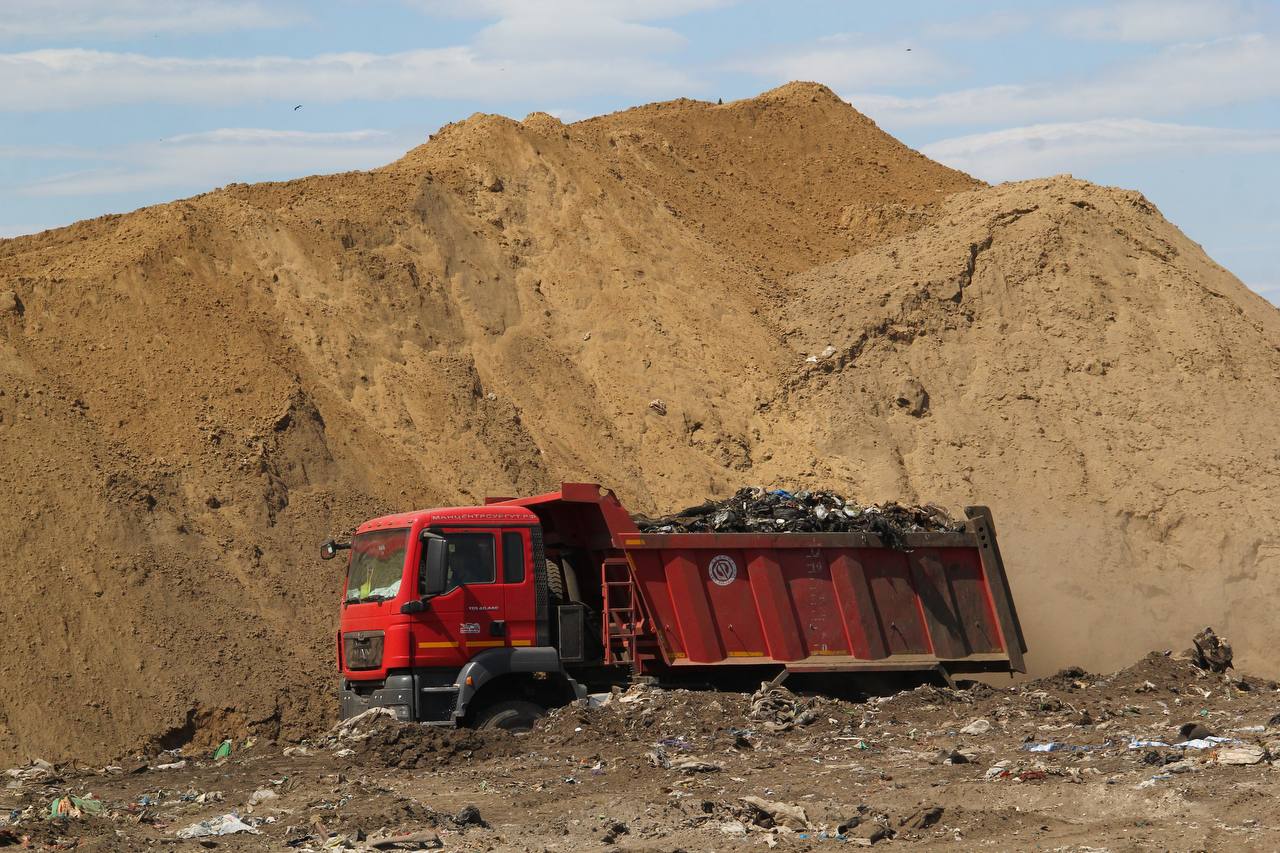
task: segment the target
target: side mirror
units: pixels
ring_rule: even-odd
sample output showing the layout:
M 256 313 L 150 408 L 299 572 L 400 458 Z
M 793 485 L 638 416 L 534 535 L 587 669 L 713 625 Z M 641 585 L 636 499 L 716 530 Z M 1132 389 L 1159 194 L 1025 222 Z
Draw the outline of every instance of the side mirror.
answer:
M 426 550 L 426 557 L 422 567 L 423 574 L 422 587 L 425 597 L 437 596 L 444 592 L 446 584 L 446 541 L 442 536 L 428 532 L 424 532 L 423 537 Z
M 338 551 L 350 549 L 351 543 L 339 543 L 332 539 L 323 542 L 320 548 L 320 556 L 322 560 L 329 560 L 334 558 Z

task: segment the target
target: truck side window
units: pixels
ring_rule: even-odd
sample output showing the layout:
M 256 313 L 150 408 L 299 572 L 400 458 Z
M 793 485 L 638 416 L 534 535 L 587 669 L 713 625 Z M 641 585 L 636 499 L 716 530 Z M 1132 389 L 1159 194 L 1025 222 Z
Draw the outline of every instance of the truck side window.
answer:
M 503 583 L 508 584 L 517 584 L 524 582 L 525 572 L 523 538 L 520 532 L 504 532 L 503 537 Z
M 445 588 L 446 592 L 463 585 L 484 584 L 494 583 L 496 578 L 495 565 L 495 537 L 489 533 L 446 533 L 447 547 L 447 579 Z

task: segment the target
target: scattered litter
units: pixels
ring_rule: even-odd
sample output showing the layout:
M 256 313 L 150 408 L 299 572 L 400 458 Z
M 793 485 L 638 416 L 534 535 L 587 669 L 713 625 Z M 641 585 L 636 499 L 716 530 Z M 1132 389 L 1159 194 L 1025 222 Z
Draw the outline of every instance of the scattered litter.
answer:
M 1174 748 L 1185 749 L 1211 749 L 1226 744 L 1236 744 L 1240 743 L 1239 739 L 1210 736 L 1211 737 L 1194 739 L 1174 744 Z
M 1204 739 L 1210 738 L 1214 736 L 1212 732 L 1202 725 L 1198 723 L 1185 723 L 1179 729 L 1179 737 L 1181 741 L 1186 741 Z
M 932 826 L 938 822 L 944 813 L 944 809 L 939 806 L 931 806 L 920 809 L 900 822 L 900 826 L 909 830 L 918 831 Z
M 362 741 L 374 734 L 382 720 L 396 721 L 395 711 L 384 707 L 375 707 L 340 722 L 330 729 L 323 742 L 325 746 L 337 746 L 345 742 Z
M 483 827 L 487 827 L 488 825 L 481 815 L 479 809 L 473 805 L 467 805 L 460 810 L 453 818 L 454 823 L 460 826 L 467 826 L 471 825 Z
M 856 814 L 840 823 L 837 828 L 838 840 L 848 841 L 858 846 L 871 846 L 880 841 L 893 838 L 897 833 L 890 826 L 889 814 L 883 813 L 873 813 L 867 805 L 859 805 Z
M 178 761 L 154 765 L 152 769 L 166 771 L 184 769 L 187 765 L 187 761 L 183 759 Z
M 1086 752 L 1104 748 L 1111 744 L 1095 745 L 1075 745 L 1062 742 L 1050 741 L 1051 742 L 1038 743 L 1032 742 L 1024 743 L 1022 749 L 1027 752 L 1042 753 L 1067 752 Z
M 1231 645 L 1224 638 L 1218 637 L 1211 627 L 1206 627 L 1193 638 L 1193 662 L 1202 669 L 1221 674 L 1233 666 L 1233 653 Z
M 986 734 L 990 732 L 992 728 L 992 724 L 986 719 L 977 719 L 960 729 L 960 733 L 973 736 Z
M 804 700 L 783 687 L 769 682 L 763 682 L 760 688 L 751 697 L 748 719 L 764 722 L 765 727 L 775 732 L 786 731 L 796 726 L 807 726 L 819 719 L 811 700 Z
M 217 760 L 229 757 L 232 752 L 232 743 L 231 739 L 224 739 L 219 745 L 212 755 L 213 760 Z
M 807 829 L 811 826 L 806 812 L 802 806 L 767 800 L 753 795 L 739 798 L 748 808 L 748 817 L 754 824 L 767 828 L 782 826 L 795 830 Z
M 7 769 L 6 775 L 21 782 L 32 781 L 50 781 L 55 775 L 53 765 L 38 758 L 27 767 Z
M 241 821 L 238 815 L 234 813 L 224 815 L 207 819 L 190 825 L 175 832 L 176 837 L 184 839 L 229 835 L 244 832 L 259 834 L 258 830 Z
M 696 759 L 685 759 L 671 764 L 671 769 L 681 772 L 688 773 L 695 773 L 716 772 L 723 769 L 723 765 L 718 763 Z
M 992 765 L 984 774 L 984 780 L 989 781 L 1010 776 L 1011 761 L 1003 760 Z
M 369 846 L 379 850 L 398 849 L 416 850 L 441 848 L 443 844 L 437 833 L 429 831 L 416 832 L 377 839 L 371 839 L 364 842 Z
M 659 415 L 665 416 L 668 412 L 667 405 L 663 400 L 655 398 L 648 403 L 648 407 Z
M 1242 745 L 1222 748 L 1216 755 L 1216 759 L 1219 764 L 1232 765 L 1252 765 L 1260 763 L 1267 757 L 1267 751 L 1263 747 L 1252 745 Z
M 1160 748 L 1172 748 L 1171 744 L 1163 741 L 1151 740 L 1132 740 L 1129 745 L 1129 749 Z
M 103 808 L 103 804 L 98 800 L 88 797 L 81 797 L 73 795 L 66 795 L 52 801 L 48 815 L 51 819 L 60 818 L 64 819 L 71 818 L 79 818 L 89 815 L 99 814 Z
M 271 800 L 278 799 L 279 795 L 274 789 L 257 789 L 253 792 L 248 801 L 249 806 L 256 805 Z

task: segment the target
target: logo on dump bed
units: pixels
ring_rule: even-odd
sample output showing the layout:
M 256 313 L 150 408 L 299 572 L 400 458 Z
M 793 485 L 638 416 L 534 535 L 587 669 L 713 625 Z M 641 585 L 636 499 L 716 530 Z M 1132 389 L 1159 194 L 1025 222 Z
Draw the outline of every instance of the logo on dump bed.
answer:
M 733 558 L 727 555 L 717 555 L 710 560 L 709 567 L 709 574 L 712 581 L 717 585 L 726 586 L 730 584 L 737 578 L 738 568 Z

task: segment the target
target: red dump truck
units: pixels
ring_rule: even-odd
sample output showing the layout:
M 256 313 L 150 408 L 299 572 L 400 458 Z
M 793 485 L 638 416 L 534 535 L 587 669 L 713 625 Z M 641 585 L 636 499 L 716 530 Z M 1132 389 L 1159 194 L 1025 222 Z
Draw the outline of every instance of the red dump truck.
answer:
M 386 516 L 361 524 L 350 543 L 325 542 L 320 553 L 326 560 L 345 548 L 351 550 L 337 639 L 341 710 L 344 719 L 373 707 L 390 708 L 400 720 L 524 729 L 546 709 L 615 685 L 646 678 L 665 685 L 744 686 L 784 676 L 833 692 L 850 692 L 892 673 L 943 679 L 959 674 L 1024 671 L 1025 646 L 988 509 L 968 507 L 963 532 L 909 532 L 895 549 L 865 533 L 642 533 L 613 493 L 594 484 L 564 483 L 558 491 L 532 497 L 489 499 L 484 506 L 439 508 Z

